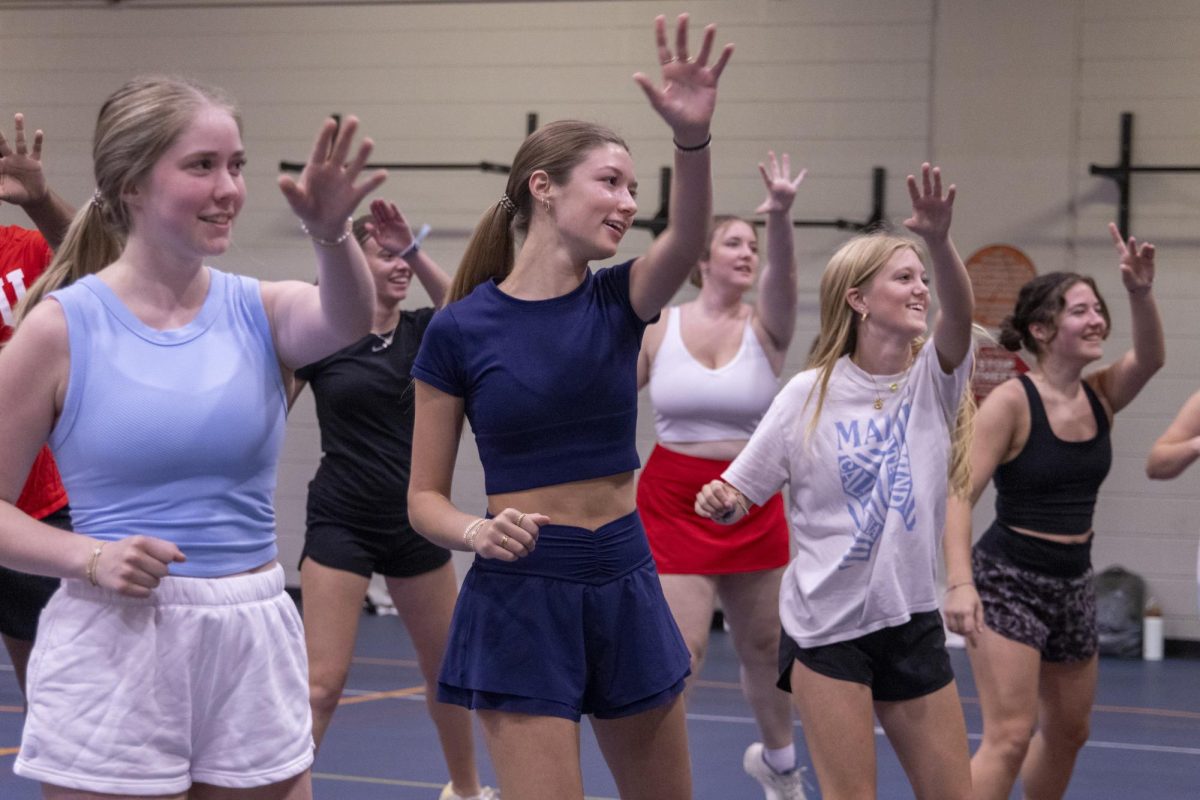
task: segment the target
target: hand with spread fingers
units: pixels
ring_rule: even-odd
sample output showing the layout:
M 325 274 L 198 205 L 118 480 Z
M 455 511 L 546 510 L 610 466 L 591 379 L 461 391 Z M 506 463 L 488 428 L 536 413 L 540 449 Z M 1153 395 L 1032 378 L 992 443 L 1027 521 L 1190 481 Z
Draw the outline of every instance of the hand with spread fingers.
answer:
M 298 180 L 285 175 L 279 178 L 280 188 L 307 231 L 318 241 L 335 241 L 346 231 L 347 220 L 365 197 L 379 187 L 386 180 L 386 171 L 380 170 L 359 181 L 359 177 L 374 146 L 370 139 L 363 139 L 352 160 L 348 161 L 359 120 L 350 115 L 340 127 L 333 119 L 326 120 L 319 132 L 311 155 Z
M 952 184 L 943 192 L 941 169 L 926 162 L 922 165 L 920 185 L 914 175 L 907 176 L 907 185 L 912 203 L 912 215 L 903 223 L 907 229 L 920 236 L 928 243 L 932 244 L 944 242 L 949 235 L 953 206 L 956 194 L 956 187 Z
M 414 240 L 414 235 L 408 222 L 403 213 L 394 203 L 377 198 L 370 205 L 373 221 L 367 223 L 367 229 L 381 248 L 389 253 L 400 254 L 408 250 Z
M 35 130 L 31 148 L 26 139 L 23 114 L 17 113 L 14 117 L 13 140 L 11 145 L 0 130 L 0 200 L 23 206 L 43 201 L 48 197 L 49 189 L 42 168 L 41 157 L 44 135 L 42 130 Z
M 791 176 L 790 156 L 785 152 L 778 160 L 774 151 L 768 151 L 768 164 L 760 162 L 758 168 L 766 186 L 767 196 L 754 212 L 760 214 L 779 212 L 785 213 L 790 210 L 799 187 L 808 172 L 802 168 L 795 177 Z
M 655 32 L 658 56 L 661 66 L 661 88 L 655 86 L 649 77 L 640 72 L 634 75 L 634 79 L 644 91 L 652 106 L 672 129 L 676 143 L 684 149 L 695 149 L 703 146 L 709 138 L 709 128 L 715 108 L 718 81 L 733 52 L 733 44 L 726 44 L 713 64 L 709 65 L 716 29 L 712 24 L 705 28 L 699 52 L 694 58 L 689 55 L 688 30 L 689 16 L 682 13 L 677 20 L 675 53 L 668 47 L 665 18 L 661 15 L 655 19 Z
M 543 514 L 522 512 L 512 508 L 506 508 L 494 517 L 478 522 L 476 530 L 469 529 L 465 538 L 469 547 L 482 557 L 511 561 L 527 556 L 535 549 L 540 527 L 550 522 L 550 518 Z

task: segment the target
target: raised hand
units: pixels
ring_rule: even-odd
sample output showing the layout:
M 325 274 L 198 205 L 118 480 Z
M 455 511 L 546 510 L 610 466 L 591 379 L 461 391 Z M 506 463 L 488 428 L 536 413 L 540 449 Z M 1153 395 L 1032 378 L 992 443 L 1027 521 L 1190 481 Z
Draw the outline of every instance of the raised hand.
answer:
M 952 184 L 943 192 L 940 169 L 924 162 L 921 171 L 921 186 L 913 175 L 907 176 L 907 184 L 912 203 L 912 216 L 904 221 L 904 226 L 930 243 L 941 242 L 947 239 L 951 222 L 953 205 L 957 188 Z
M 377 198 L 370 205 L 373 221 L 366 224 L 367 229 L 382 249 L 394 254 L 404 253 L 413 243 L 414 235 L 404 215 L 394 203 Z
M 677 144 L 690 148 L 703 145 L 709 137 L 709 128 L 715 107 L 718 80 L 733 51 L 733 44 L 726 44 L 714 64 L 709 64 L 716 29 L 712 24 L 705 28 L 700 50 L 694 59 L 689 56 L 688 37 L 688 14 L 680 14 L 677 24 L 675 54 L 667 45 L 665 17 L 660 16 L 655 19 L 655 33 L 659 61 L 662 66 L 661 74 L 662 88 L 656 87 L 649 77 L 640 72 L 634 75 L 634 79 L 644 91 L 652 106 L 672 129 Z
M 790 210 L 797 190 L 807 173 L 807 169 L 801 169 L 794 179 L 791 177 L 789 156 L 785 152 L 778 161 L 773 151 L 769 151 L 769 166 L 761 162 L 758 167 L 767 189 L 767 196 L 754 213 L 761 214 L 775 212 L 786 212 Z
M 94 578 L 98 585 L 130 597 L 148 597 L 168 573 L 170 564 L 187 560 L 179 548 L 173 543 L 153 537 L 138 535 L 105 544 L 95 564 Z
M 350 115 L 339 128 L 333 119 L 326 120 L 319 131 L 312 154 L 298 180 L 285 175 L 279 178 L 280 188 L 294 211 L 310 234 L 316 239 L 337 240 L 346 229 L 347 220 L 362 200 L 384 182 L 387 172 L 380 170 L 357 182 L 373 147 L 370 138 L 362 141 L 352 161 L 348 159 L 359 120 Z
M 23 115 L 17 112 L 14 116 L 14 140 L 11 145 L 0 131 L 0 200 L 23 206 L 43 201 L 47 196 L 49 191 L 42 168 L 41 155 L 44 135 L 42 130 L 35 130 L 31 149 L 27 146 Z
M 1129 294 L 1143 294 L 1150 291 L 1155 275 L 1155 245 L 1144 242 L 1139 244 L 1135 237 L 1130 236 L 1127 242 L 1123 240 L 1120 232 L 1115 223 L 1110 222 L 1108 228 L 1120 259 L 1119 264 L 1122 280 Z

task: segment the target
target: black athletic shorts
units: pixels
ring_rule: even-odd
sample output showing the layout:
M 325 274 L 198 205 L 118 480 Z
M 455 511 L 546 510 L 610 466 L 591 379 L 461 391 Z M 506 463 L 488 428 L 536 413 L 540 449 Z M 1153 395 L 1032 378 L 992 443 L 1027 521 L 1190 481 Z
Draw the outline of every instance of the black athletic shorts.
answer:
M 340 518 L 309 496 L 305 542 L 300 562 L 309 557 L 324 566 L 369 577 L 374 573 L 397 578 L 414 577 L 438 569 L 450 560 L 450 551 L 432 543 L 413 530 L 405 518 L 399 520 L 390 514 L 374 520 Z
M 784 631 L 781 635 L 779 664 L 780 676 L 777 685 L 785 691 L 791 692 L 791 670 L 793 661 L 798 661 L 813 671 L 830 678 L 865 684 L 871 688 L 873 700 L 888 702 L 911 700 L 930 694 L 950 684 L 954 677 L 946 647 L 942 619 L 938 610 L 913 614 L 907 623 L 873 632 L 855 639 L 811 648 L 801 648 Z

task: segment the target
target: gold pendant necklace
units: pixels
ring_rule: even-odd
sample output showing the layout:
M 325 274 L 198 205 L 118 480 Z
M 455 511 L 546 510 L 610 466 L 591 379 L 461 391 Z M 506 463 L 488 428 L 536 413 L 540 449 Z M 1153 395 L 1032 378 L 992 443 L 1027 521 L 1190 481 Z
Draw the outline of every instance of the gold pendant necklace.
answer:
M 875 388 L 875 398 L 873 402 L 873 406 L 875 410 L 882 410 L 884 407 L 883 393 L 881 388 L 874 375 L 870 375 Z M 891 393 L 897 392 L 900 386 L 900 381 L 892 381 L 887 386 Z M 905 374 L 908 373 L 906 368 Z

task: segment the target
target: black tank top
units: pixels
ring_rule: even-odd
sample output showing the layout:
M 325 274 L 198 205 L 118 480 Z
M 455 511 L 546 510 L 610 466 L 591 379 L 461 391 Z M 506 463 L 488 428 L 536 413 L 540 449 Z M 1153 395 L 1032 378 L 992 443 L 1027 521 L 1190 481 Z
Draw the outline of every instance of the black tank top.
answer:
M 1111 466 L 1112 454 L 1108 416 L 1098 397 L 1085 380 L 1083 387 L 1096 421 L 1097 434 L 1089 440 L 1076 442 L 1060 440 L 1052 431 L 1040 395 L 1031 379 L 1021 374 L 1020 379 L 1029 400 L 1031 425 L 1028 439 L 1020 453 L 1012 460 L 997 467 L 993 480 L 997 491 L 995 508 L 997 519 L 1002 524 L 1046 533 L 1068 535 L 1085 533 L 1090 530 L 1098 491 Z

